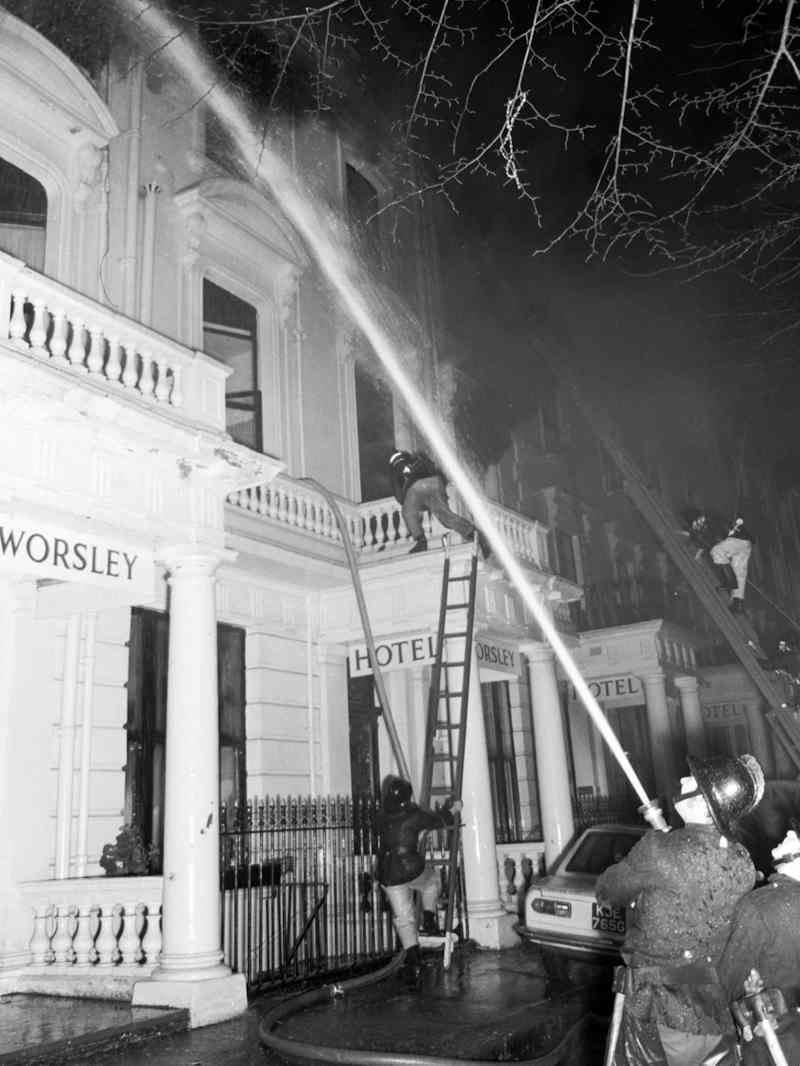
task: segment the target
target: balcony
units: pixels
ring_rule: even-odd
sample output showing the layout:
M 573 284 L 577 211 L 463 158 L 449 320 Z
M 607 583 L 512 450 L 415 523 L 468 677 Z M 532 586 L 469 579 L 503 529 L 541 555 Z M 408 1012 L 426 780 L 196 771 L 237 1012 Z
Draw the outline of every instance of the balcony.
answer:
M 0 340 L 25 357 L 90 389 L 96 389 L 176 423 L 220 433 L 225 433 L 225 383 L 230 371 L 216 360 L 175 342 L 165 336 L 25 266 L 22 261 L 0 251 Z
M 230 516 L 235 525 L 236 516 L 257 519 L 257 524 L 247 524 L 251 536 L 261 535 L 270 539 L 274 536 L 299 551 L 303 543 L 315 542 L 318 547 L 327 547 L 326 555 L 333 561 L 342 561 L 342 538 L 334 511 L 323 494 L 306 482 L 280 475 L 268 484 L 243 489 L 229 496 Z M 342 498 L 335 498 L 357 558 L 361 564 L 406 554 L 413 543 L 402 516 L 400 505 L 393 497 L 355 505 Z M 522 563 L 539 570 L 548 570 L 547 529 L 542 524 L 496 504 L 490 504 L 489 508 L 494 524 L 512 552 Z M 445 530 L 426 513 L 424 521 L 425 532 L 432 546 Z M 455 509 L 464 511 L 456 501 Z

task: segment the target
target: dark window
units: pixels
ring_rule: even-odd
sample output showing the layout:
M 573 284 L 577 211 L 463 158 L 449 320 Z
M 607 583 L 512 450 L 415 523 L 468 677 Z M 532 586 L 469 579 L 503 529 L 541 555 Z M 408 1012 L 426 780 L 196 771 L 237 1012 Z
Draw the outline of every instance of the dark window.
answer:
M 23 260 L 34 269 L 42 271 L 44 267 L 45 239 L 47 216 L 47 199 L 44 187 L 33 177 L 7 161 L 0 158 L 0 249 Z
M 257 313 L 254 307 L 205 278 L 203 285 L 203 344 L 205 353 L 218 359 L 233 370 L 226 383 L 226 422 L 228 431 L 235 441 L 257 451 L 262 451 L 261 395 L 258 386 Z
M 548 555 L 551 567 L 554 572 L 567 579 L 577 583 L 577 571 L 574 540 L 572 536 L 562 530 L 554 529 L 549 532 Z
M 495 833 L 498 844 L 519 841 L 522 837 L 522 829 L 516 761 L 514 746 L 508 682 L 492 682 L 481 685 L 488 756 L 495 822 Z
M 369 373 L 356 362 L 355 377 L 361 499 L 365 501 L 385 498 L 391 495 L 391 482 L 388 461 L 394 449 L 394 418 L 392 393 L 383 381 Z
M 654 778 L 649 730 L 645 706 L 631 706 L 627 707 L 609 707 L 605 709 L 606 716 L 622 747 L 628 755 L 632 764 L 639 769 L 641 780 L 651 795 L 653 791 Z M 609 796 L 623 796 L 631 790 L 630 783 L 614 757 L 606 749 L 605 754 Z
M 621 861 L 641 837 L 642 833 L 615 831 L 617 832 L 589 831 L 566 866 L 565 872 L 597 876 L 610 866 Z
M 132 611 L 129 651 L 125 820 L 141 828 L 146 846 L 154 848 L 155 854 L 150 873 L 162 873 L 169 623 L 169 614 L 135 607 Z M 218 624 L 218 682 L 220 717 L 220 802 L 246 804 L 245 724 L 245 631 L 237 627 Z
M 352 792 L 354 797 L 378 798 L 380 794 L 380 776 L 378 738 L 378 709 L 375 704 L 373 675 L 349 678 L 348 692 L 350 757 Z
M 379 205 L 377 190 L 362 174 L 351 165 L 346 164 L 346 193 L 347 211 L 351 226 L 363 249 L 369 253 L 378 261 L 380 255 L 380 239 L 377 212 Z

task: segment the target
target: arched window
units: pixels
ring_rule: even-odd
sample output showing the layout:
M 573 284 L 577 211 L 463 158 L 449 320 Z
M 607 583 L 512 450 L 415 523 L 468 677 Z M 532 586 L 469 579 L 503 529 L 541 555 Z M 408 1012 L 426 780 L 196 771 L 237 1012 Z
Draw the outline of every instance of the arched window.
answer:
M 44 269 L 45 255 L 45 239 L 47 216 L 47 196 L 44 188 L 36 179 L 8 161 L 0 158 L 0 249 L 25 261 L 28 266 L 40 271 Z

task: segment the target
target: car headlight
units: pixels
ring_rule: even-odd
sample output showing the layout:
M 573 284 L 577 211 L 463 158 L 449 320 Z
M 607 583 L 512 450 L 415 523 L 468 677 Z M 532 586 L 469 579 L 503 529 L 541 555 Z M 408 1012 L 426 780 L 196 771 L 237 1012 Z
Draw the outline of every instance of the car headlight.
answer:
M 534 912 L 565 918 L 571 917 L 572 908 L 571 903 L 564 901 L 550 899 L 536 898 L 532 902 L 532 908 Z

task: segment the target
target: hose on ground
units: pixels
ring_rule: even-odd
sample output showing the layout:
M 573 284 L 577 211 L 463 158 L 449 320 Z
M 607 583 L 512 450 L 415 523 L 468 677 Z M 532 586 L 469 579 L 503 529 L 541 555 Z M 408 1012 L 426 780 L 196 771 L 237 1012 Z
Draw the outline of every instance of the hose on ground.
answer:
M 264 1046 L 273 1050 L 290 1061 L 327 1063 L 339 1066 L 465 1066 L 495 1066 L 501 1060 L 481 1060 L 356 1049 L 313 1044 L 280 1036 L 274 1031 L 279 1024 L 291 1015 L 310 1007 L 334 1000 L 358 989 L 377 983 L 393 974 L 402 963 L 405 953 L 400 951 L 387 965 L 372 973 L 307 991 L 285 1000 L 267 1012 L 259 1025 L 259 1039 Z M 518 1066 L 559 1066 L 565 1061 L 562 1057 L 579 1033 L 592 1022 L 606 1021 L 590 1013 L 585 1015 L 570 1028 L 557 1046 L 542 1056 L 524 1060 L 514 1060 Z

